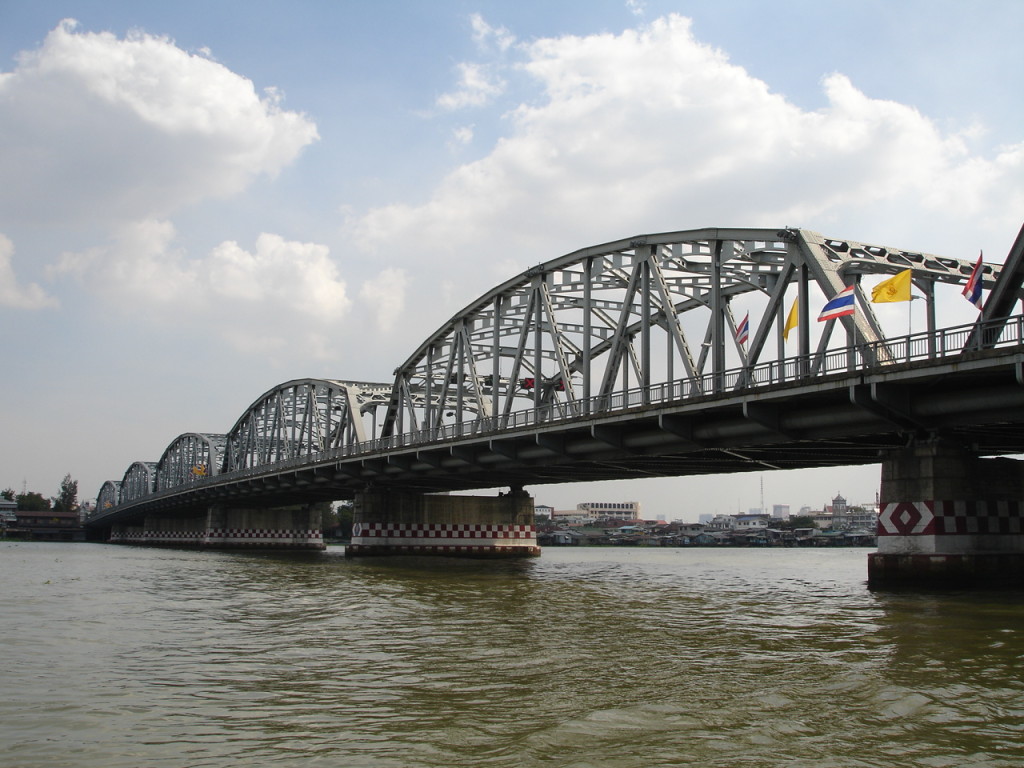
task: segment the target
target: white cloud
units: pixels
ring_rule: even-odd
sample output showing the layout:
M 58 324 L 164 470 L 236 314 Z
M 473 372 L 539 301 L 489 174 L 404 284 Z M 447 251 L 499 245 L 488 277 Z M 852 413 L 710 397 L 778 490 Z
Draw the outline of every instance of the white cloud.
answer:
M 32 283 L 25 285 L 20 285 L 16 277 L 13 266 L 14 246 L 10 239 L 0 233 L 0 306 L 18 309 L 28 309 L 32 310 L 55 306 L 59 303 L 44 291 L 38 284 Z
M 325 245 L 284 240 L 280 235 L 261 233 L 250 252 L 231 240 L 219 244 L 203 259 L 191 259 L 174 246 L 175 230 L 168 222 L 151 220 L 125 226 L 110 245 L 76 253 L 65 253 L 51 272 L 51 277 L 75 276 L 90 290 L 110 300 L 107 304 L 150 322 L 173 321 L 178 332 L 200 332 L 225 341 L 240 349 L 297 347 L 313 358 L 323 359 L 331 354 L 330 336 L 349 313 L 351 305 L 346 286 Z
M 521 105 L 511 113 L 513 129 L 486 157 L 453 170 L 422 205 L 396 204 L 367 212 L 351 229 L 358 245 L 368 251 L 397 255 L 416 280 L 439 286 L 446 269 L 457 269 L 466 290 L 479 292 L 512 275 L 497 270 L 514 263 L 521 269 L 578 247 L 639 233 L 709 226 L 800 226 L 825 230 L 832 224 L 843 228 L 825 233 L 871 240 L 872 233 L 917 233 L 938 226 L 952 230 L 977 227 L 979 213 L 1003 230 L 1015 231 L 1024 202 L 1023 145 L 1009 147 L 994 158 L 972 154 L 969 136 L 944 134 L 931 120 L 907 105 L 870 98 L 839 73 L 822 80 L 828 106 L 818 111 L 804 111 L 730 61 L 724 53 L 693 39 L 689 20 L 673 15 L 618 35 L 547 38 L 516 48 L 524 58 L 519 66 L 542 88 L 543 98 Z M 464 269 L 467 253 L 475 254 L 479 269 Z M 887 241 L 914 248 L 914 241 Z M 867 221 L 871 227 L 847 228 Z
M 15 71 L 0 76 L 0 125 L 4 125 L 4 140 L 0 145 L 0 167 L 19 184 L 6 184 L 0 192 L 0 209 L 21 219 L 119 221 L 164 216 L 182 206 L 202 199 L 236 194 L 259 174 L 273 175 L 294 160 L 303 147 L 317 139 L 316 127 L 306 116 L 281 109 L 279 94 L 271 90 L 260 97 L 251 82 L 205 56 L 186 53 L 166 38 L 136 33 L 121 39 L 109 33 L 78 32 L 73 21 L 64 21 L 48 35 L 39 49 L 21 54 Z
M 436 102 L 439 107 L 446 110 L 454 110 L 470 107 L 479 107 L 487 104 L 504 91 L 505 82 L 493 74 L 486 65 L 469 62 L 463 62 L 456 65 L 459 73 L 459 82 L 456 90 L 439 96 Z
M 472 143 L 474 136 L 474 127 L 471 125 L 467 126 L 460 126 L 453 130 L 450 145 L 451 149 L 466 146 Z
M 407 275 L 402 269 L 388 268 L 372 279 L 365 282 L 360 289 L 359 297 L 366 311 L 375 318 L 377 327 L 384 333 L 392 331 L 400 319 L 401 311 L 404 307 L 408 280 Z
M 646 3 L 642 0 L 626 0 L 626 5 L 627 9 L 636 16 L 640 17 L 644 16 L 646 9 Z
M 485 50 L 489 49 L 492 43 L 497 50 L 503 52 L 515 45 L 516 38 L 506 27 L 494 27 L 487 23 L 480 14 L 472 14 L 470 18 L 473 40 L 480 49 Z

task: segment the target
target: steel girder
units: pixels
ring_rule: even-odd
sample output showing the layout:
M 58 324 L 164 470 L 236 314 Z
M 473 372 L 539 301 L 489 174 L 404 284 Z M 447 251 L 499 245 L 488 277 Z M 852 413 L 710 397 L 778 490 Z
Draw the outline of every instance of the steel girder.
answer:
M 268 391 L 253 403 L 237 421 L 226 437 L 224 471 L 252 468 L 281 461 L 310 457 L 338 448 L 348 447 L 371 439 L 375 430 L 377 408 L 386 406 L 390 398 L 391 384 L 317 379 L 302 379 L 287 382 Z
M 1021 227 L 1002 268 L 1000 279 L 996 281 L 979 315 L 975 330 L 965 346 L 969 348 L 991 347 L 998 338 L 1001 325 L 1005 324 L 1005 319 L 1010 316 L 1017 301 L 1021 299 L 1021 290 L 1024 283 L 1024 226 Z
M 185 433 L 176 438 L 167 448 L 157 464 L 157 477 L 156 490 L 160 491 L 192 482 L 217 474 L 223 465 L 227 436 L 222 434 L 198 433 Z
M 134 501 L 153 493 L 156 488 L 156 474 L 157 466 L 156 462 L 137 461 L 132 464 L 125 473 L 121 483 L 119 499 L 120 503 Z
M 884 332 L 859 281 L 864 274 L 890 275 L 911 268 L 913 284 L 926 296 L 928 330 L 935 331 L 935 285 L 965 283 L 973 267 L 972 262 L 823 236 L 801 229 L 704 229 L 636 237 L 583 249 L 531 268 L 471 303 L 429 338 L 398 368 L 381 436 L 418 432 L 428 440 L 466 431 L 472 421 L 484 429 L 503 428 L 515 411 L 532 410 L 537 420 L 599 412 L 631 391 L 663 382 L 678 387 L 681 396 L 722 392 L 726 369 L 746 369 L 787 356 L 786 322 L 793 305 L 799 319 L 794 340 L 804 376 L 818 370 L 829 347 L 862 345 L 867 355 L 885 355 Z M 815 321 L 819 307 L 849 285 L 855 285 L 857 313 L 818 325 Z M 737 319 L 749 314 L 749 346 L 736 341 Z M 984 284 L 990 288 L 1000 269 L 990 267 Z M 846 338 L 832 339 L 838 321 Z

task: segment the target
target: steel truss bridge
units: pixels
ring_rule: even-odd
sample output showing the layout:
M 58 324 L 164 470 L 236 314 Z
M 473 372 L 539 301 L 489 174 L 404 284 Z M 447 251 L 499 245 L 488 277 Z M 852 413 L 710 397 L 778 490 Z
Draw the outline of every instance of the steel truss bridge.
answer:
M 104 483 L 88 525 L 110 525 L 154 512 L 230 502 L 258 505 L 344 499 L 369 487 L 431 492 L 584 481 L 877 463 L 881 452 L 916 439 L 951 436 L 987 456 L 1024 452 L 1024 316 L 1011 316 L 1024 280 L 1024 227 L 1004 265 L 984 265 L 985 308 L 976 324 L 939 329 L 936 314 L 943 301 L 958 301 L 975 262 L 827 237 L 802 229 L 706 229 L 649 235 L 586 248 L 535 266 L 478 298 L 423 342 L 385 384 L 328 378 L 286 381 L 258 398 L 226 433 L 187 433 L 174 438 L 158 461 L 136 461 L 119 480 Z M 924 311 L 924 332 L 901 333 L 914 303 L 872 304 L 868 284 L 908 269 Z M 852 284 L 856 299 L 855 314 L 817 322 L 822 305 Z

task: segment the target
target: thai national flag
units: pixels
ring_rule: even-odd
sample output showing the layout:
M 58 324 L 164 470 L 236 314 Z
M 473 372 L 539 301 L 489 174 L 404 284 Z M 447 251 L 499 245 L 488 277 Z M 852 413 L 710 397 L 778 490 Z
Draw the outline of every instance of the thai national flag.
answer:
M 736 334 L 736 340 L 738 344 L 743 345 L 747 343 L 749 334 L 749 311 L 737 327 Z
M 847 315 L 852 315 L 855 311 L 855 286 L 851 285 L 840 292 L 824 306 L 818 318 L 818 321 L 823 321 L 835 319 Z
M 980 252 L 978 260 L 962 292 L 967 299 L 979 309 L 982 309 L 982 287 L 983 269 L 982 252 Z

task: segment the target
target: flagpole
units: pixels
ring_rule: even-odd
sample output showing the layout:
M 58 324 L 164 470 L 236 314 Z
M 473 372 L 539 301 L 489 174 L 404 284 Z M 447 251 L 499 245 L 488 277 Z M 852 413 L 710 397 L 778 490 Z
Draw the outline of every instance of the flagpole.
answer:
M 911 337 L 913 332 L 912 329 L 912 314 L 913 300 L 922 299 L 923 297 L 911 294 L 908 303 L 908 328 L 907 351 L 907 361 L 909 362 L 911 355 Z

